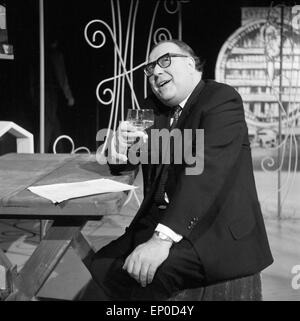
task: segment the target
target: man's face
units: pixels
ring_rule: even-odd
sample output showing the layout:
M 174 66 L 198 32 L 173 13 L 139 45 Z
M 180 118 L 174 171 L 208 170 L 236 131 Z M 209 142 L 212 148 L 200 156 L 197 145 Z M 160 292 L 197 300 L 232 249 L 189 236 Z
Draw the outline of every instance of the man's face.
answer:
M 153 74 L 149 78 L 149 80 L 152 90 L 159 100 L 168 106 L 174 106 L 180 103 L 189 95 L 193 88 L 192 80 L 193 80 L 192 76 L 195 70 L 193 60 L 191 57 L 171 57 L 171 63 L 169 67 L 163 68 L 156 64 Z M 172 53 L 188 55 L 187 53 L 182 51 L 175 43 L 163 43 L 157 46 L 150 54 L 149 58 L 149 62 L 156 61 L 158 58 L 167 53 Z

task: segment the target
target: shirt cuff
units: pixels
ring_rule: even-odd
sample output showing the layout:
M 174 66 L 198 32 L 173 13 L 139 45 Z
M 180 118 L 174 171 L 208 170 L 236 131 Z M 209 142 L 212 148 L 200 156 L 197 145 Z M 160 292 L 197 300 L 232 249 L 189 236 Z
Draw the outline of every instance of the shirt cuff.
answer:
M 168 227 L 164 225 L 159 223 L 155 229 L 155 231 L 161 232 L 168 236 L 169 237 L 176 243 L 182 240 L 183 237 L 180 235 L 176 233 Z

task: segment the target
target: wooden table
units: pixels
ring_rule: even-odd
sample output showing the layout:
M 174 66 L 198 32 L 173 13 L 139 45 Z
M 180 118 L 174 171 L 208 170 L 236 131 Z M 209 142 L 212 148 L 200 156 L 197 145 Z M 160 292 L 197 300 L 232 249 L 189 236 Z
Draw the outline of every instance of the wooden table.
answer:
M 41 288 L 71 244 L 74 248 L 76 253 L 83 259 L 92 250 L 80 231 L 88 220 L 96 220 L 105 215 L 110 215 L 118 213 L 126 197 L 126 192 L 100 194 L 69 200 L 56 205 L 50 201 L 36 195 L 29 191 L 27 187 L 47 184 L 75 182 L 106 177 L 123 183 L 132 184 L 135 174 L 134 172 L 127 172 L 119 176 L 112 176 L 107 165 L 98 165 L 94 155 L 46 154 L 8 154 L 0 157 L 0 219 L 30 219 L 51 220 L 52 225 L 48 229 L 46 234 L 25 264 L 21 271 L 17 273 L 16 269 L 0 249 L 0 264 L 7 267 L 10 287 L 5 300 L 32 300 Z

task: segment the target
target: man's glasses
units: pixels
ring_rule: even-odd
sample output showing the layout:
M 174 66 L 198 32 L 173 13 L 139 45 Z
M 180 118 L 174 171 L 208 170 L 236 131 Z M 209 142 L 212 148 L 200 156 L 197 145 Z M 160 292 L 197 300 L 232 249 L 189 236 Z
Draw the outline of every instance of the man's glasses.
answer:
M 157 60 L 147 64 L 144 68 L 144 72 L 148 78 L 149 77 L 152 76 L 156 65 L 157 64 L 162 68 L 166 68 L 170 66 L 171 62 L 171 57 L 189 57 L 189 56 L 181 54 L 171 53 L 166 53 L 157 59 Z

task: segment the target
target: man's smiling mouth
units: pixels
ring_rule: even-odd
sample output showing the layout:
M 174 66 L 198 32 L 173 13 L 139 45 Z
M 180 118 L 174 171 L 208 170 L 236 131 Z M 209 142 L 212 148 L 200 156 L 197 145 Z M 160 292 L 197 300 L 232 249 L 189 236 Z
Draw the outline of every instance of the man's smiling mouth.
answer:
M 164 86 L 170 82 L 172 80 L 170 79 L 168 80 L 164 80 L 158 83 L 157 86 L 159 88 L 163 87 Z

